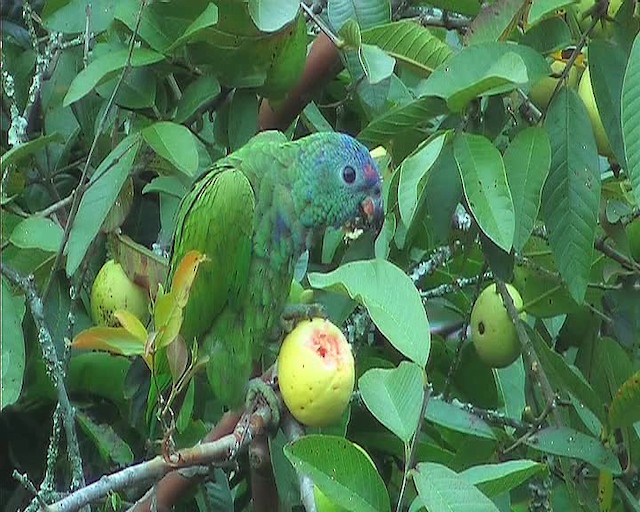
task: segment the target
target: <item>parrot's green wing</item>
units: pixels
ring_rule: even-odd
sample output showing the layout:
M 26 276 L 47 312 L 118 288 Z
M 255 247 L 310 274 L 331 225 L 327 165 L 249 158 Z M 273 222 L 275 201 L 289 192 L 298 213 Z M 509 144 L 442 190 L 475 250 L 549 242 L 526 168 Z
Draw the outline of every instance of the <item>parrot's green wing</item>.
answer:
M 182 333 L 188 344 L 208 330 L 222 310 L 228 305 L 233 308 L 242 297 L 247 280 L 251 258 L 255 200 L 252 188 L 246 176 L 226 161 L 201 178 L 183 200 L 179 209 L 171 262 L 170 277 L 186 252 L 194 249 L 204 253 L 210 260 L 200 265 L 184 313 Z

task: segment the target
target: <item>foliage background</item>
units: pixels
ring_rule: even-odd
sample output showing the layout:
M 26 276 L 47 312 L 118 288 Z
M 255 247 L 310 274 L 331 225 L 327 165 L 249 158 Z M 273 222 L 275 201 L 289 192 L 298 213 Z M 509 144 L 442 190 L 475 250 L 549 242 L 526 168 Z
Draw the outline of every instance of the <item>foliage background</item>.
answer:
M 131 279 L 154 288 L 162 277 L 177 204 L 192 182 L 215 160 L 239 147 L 260 129 L 279 128 L 293 138 L 324 129 L 349 132 L 372 148 L 384 146 L 385 222 L 381 230 L 346 244 L 341 233 L 327 231 L 296 276 L 347 332 L 357 359 L 357 394 L 339 426 L 305 434 L 280 431 L 270 440 L 265 485 L 242 452 L 229 480 L 218 467 L 191 493 L 171 493 L 184 510 L 258 510 L 274 490 L 284 510 L 300 508 L 309 482 L 295 475 L 308 475 L 327 496 L 356 510 L 638 510 L 640 430 L 640 281 L 640 42 L 636 1 L 573 4 L 562 0 L 474 2 L 333 0 L 301 6 L 290 0 L 160 2 L 51 0 L 2 3 L 2 392 L 0 420 L 0 491 L 7 510 L 38 506 L 32 491 L 50 504 L 104 475 L 153 457 L 167 441 L 186 449 L 206 435 L 222 437 L 227 417 L 198 376 L 187 382 L 162 416 L 142 358 L 69 348 L 70 339 L 91 326 L 89 292 L 96 273 L 108 257 L 119 259 Z M 491 280 L 512 282 L 524 297 L 527 322 L 516 321 L 524 355 L 506 369 L 491 369 L 480 362 L 465 332 L 476 295 Z M 599 149 L 587 108 L 577 93 L 570 70 L 582 71 L 586 61 L 609 149 Z M 139 481 L 100 495 L 97 507 L 118 509 L 134 503 L 147 487 Z M 548 106 L 532 103 L 533 86 L 554 72 L 561 74 Z M 346 440 L 360 444 L 372 456 L 376 471 Z M 552 71 L 550 63 L 559 58 L 568 65 Z

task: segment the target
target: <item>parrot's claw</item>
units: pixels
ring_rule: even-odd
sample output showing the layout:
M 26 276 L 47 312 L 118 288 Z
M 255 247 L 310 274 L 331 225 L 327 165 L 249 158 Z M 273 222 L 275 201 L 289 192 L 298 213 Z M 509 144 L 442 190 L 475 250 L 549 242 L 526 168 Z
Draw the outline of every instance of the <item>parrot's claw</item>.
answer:
M 268 424 L 276 429 L 280 422 L 280 411 L 282 404 L 280 399 L 271 385 L 260 378 L 256 378 L 249 381 L 247 393 L 245 401 L 245 410 L 253 412 L 261 401 L 269 407 L 271 414 L 271 422 Z
M 310 320 L 314 318 L 320 318 L 327 319 L 328 317 L 327 311 L 323 305 L 318 303 L 313 303 L 309 304 L 287 304 L 281 316 L 281 323 L 283 331 L 288 334 L 294 329 L 299 322 L 306 320 Z

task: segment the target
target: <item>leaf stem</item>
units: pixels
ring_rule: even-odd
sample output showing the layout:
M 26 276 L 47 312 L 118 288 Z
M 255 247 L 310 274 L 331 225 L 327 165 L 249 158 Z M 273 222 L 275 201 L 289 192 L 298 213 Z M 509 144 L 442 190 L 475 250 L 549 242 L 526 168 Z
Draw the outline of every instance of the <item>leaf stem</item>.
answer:
M 401 512 L 410 471 L 414 465 L 419 438 L 425 418 L 427 408 L 432 392 L 432 386 L 426 380 L 426 374 L 425 376 L 425 384 L 423 390 L 423 399 L 418 423 L 413 437 L 411 443 L 408 455 L 406 459 L 403 478 L 396 508 L 396 512 Z

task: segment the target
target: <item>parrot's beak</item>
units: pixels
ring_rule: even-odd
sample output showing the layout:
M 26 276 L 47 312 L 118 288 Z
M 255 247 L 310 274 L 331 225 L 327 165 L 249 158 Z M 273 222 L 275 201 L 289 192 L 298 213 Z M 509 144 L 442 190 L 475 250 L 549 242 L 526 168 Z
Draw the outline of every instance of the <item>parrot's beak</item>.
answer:
M 376 197 L 369 196 L 364 199 L 361 204 L 361 209 L 367 224 L 374 227 L 380 226 L 384 217 L 383 204 L 381 195 L 377 195 Z

